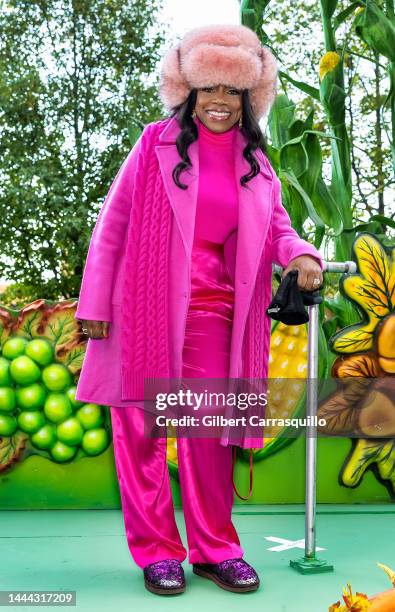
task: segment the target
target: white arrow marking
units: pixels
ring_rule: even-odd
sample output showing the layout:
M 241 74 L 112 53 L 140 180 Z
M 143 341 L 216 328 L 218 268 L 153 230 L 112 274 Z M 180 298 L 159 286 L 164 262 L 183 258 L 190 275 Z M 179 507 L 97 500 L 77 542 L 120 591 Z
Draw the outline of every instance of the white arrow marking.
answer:
M 271 541 L 280 543 L 280 545 L 272 547 L 268 549 L 269 551 L 278 552 L 294 548 L 298 548 L 305 549 L 305 539 L 295 540 L 295 541 L 283 538 L 272 536 L 265 536 L 265 539 Z M 327 550 L 324 548 L 316 546 L 315 550 L 318 551 Z

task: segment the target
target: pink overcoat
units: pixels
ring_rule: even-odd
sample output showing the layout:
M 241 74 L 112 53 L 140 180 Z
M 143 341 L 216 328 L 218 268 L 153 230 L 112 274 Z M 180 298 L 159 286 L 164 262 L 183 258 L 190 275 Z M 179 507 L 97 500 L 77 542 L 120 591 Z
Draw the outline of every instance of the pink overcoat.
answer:
M 121 310 L 125 255 L 127 229 L 132 201 L 133 182 L 140 142 L 139 138 L 120 169 L 97 218 L 86 259 L 78 306 L 75 317 L 79 319 L 110 321 L 109 338 L 89 339 L 76 394 L 78 400 L 113 406 L 131 406 L 140 402 L 123 401 L 121 395 Z M 300 238 L 291 225 L 289 216 L 281 203 L 280 182 L 264 154 L 259 149 L 255 152 L 261 167 L 260 173 L 242 188 L 238 178 L 250 171 L 250 165 L 241 155 L 247 141 L 241 132 L 236 132 L 234 155 L 239 199 L 239 212 L 238 229 L 229 236 L 224 247 L 225 260 L 235 287 L 234 318 L 231 342 L 229 378 L 239 378 L 242 372 L 242 351 L 245 326 L 261 256 L 284 267 L 295 257 L 306 254 L 317 258 L 322 268 L 322 260 L 317 248 Z M 199 177 L 199 145 L 198 140 L 189 145 L 188 153 L 193 167 L 182 173 L 180 179 L 189 186 L 184 190 L 177 187 L 172 178 L 172 170 L 180 160 L 176 145 L 176 139 L 180 129 L 177 118 L 170 118 L 164 122 L 164 128 L 155 147 L 166 191 L 172 208 L 169 283 L 169 342 L 172 377 L 181 377 L 185 318 L 187 312 L 190 288 L 189 275 Z M 263 333 L 270 336 L 271 319 L 262 311 L 265 322 Z M 265 281 L 270 287 L 266 295 L 271 295 L 271 276 Z M 270 242 L 266 240 L 270 223 L 272 228 Z M 269 357 L 269 342 L 267 337 L 265 344 L 267 351 L 265 358 Z

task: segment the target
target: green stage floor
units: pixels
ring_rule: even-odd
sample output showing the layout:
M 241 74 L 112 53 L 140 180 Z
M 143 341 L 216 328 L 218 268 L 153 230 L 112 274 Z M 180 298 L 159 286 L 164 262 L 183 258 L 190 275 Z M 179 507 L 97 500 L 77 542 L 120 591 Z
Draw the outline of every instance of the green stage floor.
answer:
M 375 562 L 381 562 L 395 569 L 395 508 L 394 504 L 372 505 L 334 505 L 322 504 L 317 507 L 317 545 L 326 549 L 317 552 L 317 557 L 328 560 L 334 567 L 334 572 L 314 575 L 301 575 L 289 566 L 289 561 L 303 557 L 304 549 L 292 547 L 296 540 L 304 539 L 304 506 L 296 505 L 235 507 L 234 520 L 248 562 L 254 565 L 261 578 L 261 588 L 254 593 L 234 594 L 220 589 L 214 583 L 194 575 L 188 562 L 184 562 L 187 584 L 187 593 L 165 598 L 150 593 L 143 587 L 142 572 L 132 561 L 124 534 L 123 518 L 120 510 L 98 510 L 0 511 L 1 590 L 76 590 L 78 606 L 66 608 L 81 611 L 165 611 L 192 610 L 210 612 L 226 606 L 226 612 L 243 610 L 265 612 L 327 612 L 329 605 L 341 598 L 343 586 L 350 582 L 354 591 L 366 592 L 370 596 L 390 587 L 389 579 Z M 177 520 L 184 543 L 186 539 L 182 511 L 177 509 Z M 11 609 L 26 610 L 49 609 L 42 606 L 16 606 Z M 269 550 L 278 546 L 281 550 Z

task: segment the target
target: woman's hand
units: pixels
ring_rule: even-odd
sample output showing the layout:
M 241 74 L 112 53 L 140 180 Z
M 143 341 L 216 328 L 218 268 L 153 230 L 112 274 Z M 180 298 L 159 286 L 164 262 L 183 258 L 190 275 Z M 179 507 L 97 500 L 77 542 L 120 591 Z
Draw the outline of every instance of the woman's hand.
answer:
M 283 279 L 287 273 L 294 269 L 298 270 L 298 277 L 297 282 L 299 289 L 306 291 L 312 291 L 321 287 L 323 283 L 323 274 L 320 265 L 315 257 L 308 255 L 302 255 L 291 260 L 283 272 L 282 277 Z M 319 283 L 317 282 L 314 283 L 314 279 L 319 279 Z
M 87 330 L 86 333 L 90 338 L 95 339 L 107 338 L 109 330 L 109 322 L 104 321 L 82 320 L 82 329 Z

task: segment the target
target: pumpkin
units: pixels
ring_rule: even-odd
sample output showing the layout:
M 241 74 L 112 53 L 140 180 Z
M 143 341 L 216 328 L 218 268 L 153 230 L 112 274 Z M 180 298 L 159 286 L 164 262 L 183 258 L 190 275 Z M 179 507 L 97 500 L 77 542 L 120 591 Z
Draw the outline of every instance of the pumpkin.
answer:
M 395 572 L 388 567 L 383 564 L 378 563 L 379 567 L 381 567 L 387 574 L 391 581 L 394 588 L 388 590 L 380 593 L 374 596 L 369 600 L 372 604 L 370 611 L 373 612 L 394 612 L 395 608 Z
M 345 603 L 345 606 L 341 605 L 339 601 L 329 607 L 329 612 L 347 612 L 347 610 L 354 611 L 363 612 L 367 611 L 372 612 L 394 612 L 395 608 L 395 588 L 389 589 L 374 596 L 369 598 L 363 593 L 356 592 L 354 596 L 350 584 L 347 584 L 348 589 L 343 589 L 343 599 Z M 395 587 L 395 573 L 393 570 L 383 564 L 379 563 L 377 565 L 386 572 L 390 579 L 394 587 Z

